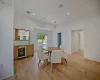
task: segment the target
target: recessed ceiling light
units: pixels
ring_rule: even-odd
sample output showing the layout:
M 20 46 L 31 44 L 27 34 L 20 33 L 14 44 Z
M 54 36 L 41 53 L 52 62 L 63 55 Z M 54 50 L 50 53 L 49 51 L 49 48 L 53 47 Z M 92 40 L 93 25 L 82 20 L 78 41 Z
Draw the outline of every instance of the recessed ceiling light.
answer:
M 37 14 L 32 14 L 35 16 Z
M 71 13 L 68 12 L 67 14 L 69 15 Z

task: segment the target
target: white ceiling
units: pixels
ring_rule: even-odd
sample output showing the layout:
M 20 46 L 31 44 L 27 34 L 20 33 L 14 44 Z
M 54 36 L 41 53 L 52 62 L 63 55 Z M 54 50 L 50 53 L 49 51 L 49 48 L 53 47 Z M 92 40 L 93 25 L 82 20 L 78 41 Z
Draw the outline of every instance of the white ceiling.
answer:
M 1 4 L 12 5 L 12 4 L 14 0 L 0 0 L 0 2 Z
M 15 0 L 15 11 L 18 12 L 22 13 L 23 14 L 29 15 L 29 16 L 34 18 L 35 19 L 41 20 L 49 23 L 52 23 L 52 21 L 56 21 L 57 23 L 55 24 L 59 24 L 67 22 L 78 19 L 79 18 L 83 17 L 89 14 L 93 14 L 91 13 L 98 11 L 99 7 L 99 4 L 100 0 Z M 62 8 L 58 8 L 59 3 L 60 4 L 63 4 L 63 7 Z M 26 11 L 30 11 L 32 13 L 30 14 L 26 14 Z M 35 16 L 31 15 L 34 13 L 37 15 Z M 65 13 L 69 12 L 70 14 L 68 15 Z M 46 18 L 45 20 L 40 18 L 44 18 L 42 17 Z

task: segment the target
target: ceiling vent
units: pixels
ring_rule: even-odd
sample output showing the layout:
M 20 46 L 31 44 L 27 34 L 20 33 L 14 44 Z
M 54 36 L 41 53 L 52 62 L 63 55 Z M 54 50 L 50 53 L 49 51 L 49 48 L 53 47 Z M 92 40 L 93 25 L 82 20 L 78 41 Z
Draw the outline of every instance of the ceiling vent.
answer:
M 53 22 L 56 23 L 56 21 Z
M 47 18 L 42 18 L 45 19 Z
M 58 8 L 62 8 L 63 6 L 63 4 L 60 4 L 59 3 Z
M 30 11 L 26 11 L 27 14 L 30 14 Z

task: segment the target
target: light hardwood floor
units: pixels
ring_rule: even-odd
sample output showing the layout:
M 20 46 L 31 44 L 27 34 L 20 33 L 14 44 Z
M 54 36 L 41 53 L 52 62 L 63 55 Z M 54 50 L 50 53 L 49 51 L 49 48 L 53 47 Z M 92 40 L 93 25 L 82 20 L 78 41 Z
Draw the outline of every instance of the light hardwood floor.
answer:
M 15 75 L 12 77 L 6 80 L 100 80 L 100 64 L 89 60 L 84 59 L 81 55 L 77 54 L 73 54 L 69 57 L 67 66 L 62 66 L 62 70 L 60 71 L 56 69 L 54 70 L 52 74 L 51 73 L 50 65 L 46 66 L 42 69 L 41 70 L 38 66 L 38 60 L 36 54 L 35 55 L 33 58 L 29 58 L 16 61 L 15 64 Z

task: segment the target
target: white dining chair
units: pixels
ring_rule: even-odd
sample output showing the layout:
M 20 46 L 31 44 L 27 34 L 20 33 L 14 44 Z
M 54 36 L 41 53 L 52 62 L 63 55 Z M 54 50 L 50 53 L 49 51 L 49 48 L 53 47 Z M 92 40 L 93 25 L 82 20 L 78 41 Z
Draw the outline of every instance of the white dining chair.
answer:
M 63 45 L 60 45 L 60 47 L 62 51 L 62 58 L 66 59 L 67 60 L 69 56 L 69 53 L 65 52 Z
M 63 53 L 65 53 L 63 45 L 60 45 L 60 47 Z
M 45 49 L 44 50 L 42 46 L 38 46 L 37 49 L 39 47 L 40 48 L 43 53 L 44 51 L 44 54 L 48 54 L 48 50 L 47 52 Z
M 40 63 L 40 62 L 45 60 L 50 58 L 49 57 L 49 56 L 44 53 L 42 48 L 41 47 L 40 45 L 37 50 L 37 52 L 39 60 L 38 67 Z
M 61 44 L 60 47 L 62 51 L 62 64 L 66 66 L 67 66 L 68 59 L 70 55 L 69 53 L 65 52 L 64 48 Z
M 52 70 L 53 64 L 59 63 L 58 64 L 62 63 L 61 62 L 62 52 L 61 50 L 52 50 L 51 57 L 50 56 L 51 67 L 51 71 L 54 71 Z

